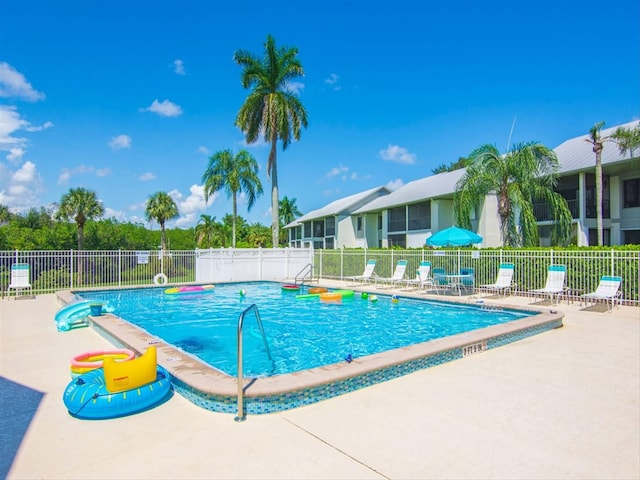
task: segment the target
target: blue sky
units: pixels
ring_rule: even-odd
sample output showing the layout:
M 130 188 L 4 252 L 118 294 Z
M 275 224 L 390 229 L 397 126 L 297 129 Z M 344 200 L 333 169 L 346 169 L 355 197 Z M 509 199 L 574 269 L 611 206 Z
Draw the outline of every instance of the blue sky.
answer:
M 278 154 L 280 196 L 293 197 L 304 214 L 336 199 L 382 185 L 396 186 L 430 175 L 433 168 L 465 156 L 481 144 L 493 144 L 503 151 L 509 142 L 539 141 L 552 148 L 569 138 L 582 135 L 598 120 L 611 127 L 640 117 L 640 8 L 637 0 L 595 1 L 591 0 L 447 1 L 303 0 L 295 2 L 219 1 L 76 1 L 0 0 L 0 202 L 16 212 L 53 204 L 71 188 L 82 187 L 95 191 L 110 217 L 144 223 L 145 200 L 158 190 L 172 194 L 182 215 L 169 226 L 192 227 L 202 213 L 216 216 L 218 220 L 231 211 L 231 202 L 223 191 L 204 202 L 201 178 L 210 156 L 218 150 L 247 148 L 258 162 L 265 193 L 248 213 L 244 203 L 237 212 L 251 223 L 270 224 L 270 181 L 265 174 L 268 149 L 264 144 L 247 145 L 233 121 L 248 92 L 240 83 L 241 68 L 233 62 L 233 53 L 240 48 L 261 55 L 267 34 L 272 34 L 279 46 L 297 47 L 306 74 L 293 84 L 308 112 L 309 124 L 298 142 Z

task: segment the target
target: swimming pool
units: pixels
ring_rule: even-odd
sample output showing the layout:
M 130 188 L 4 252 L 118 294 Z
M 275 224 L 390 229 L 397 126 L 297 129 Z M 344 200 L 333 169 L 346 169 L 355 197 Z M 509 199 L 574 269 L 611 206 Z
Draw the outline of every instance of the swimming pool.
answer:
M 256 378 L 246 375 L 243 384 L 244 414 L 259 414 L 277 412 L 310 404 L 430 367 L 478 353 L 562 326 L 563 313 L 531 306 L 521 307 L 505 305 L 489 307 L 493 314 L 508 310 L 517 313 L 512 320 L 380 352 L 361 356 L 356 352 L 351 362 L 346 361 L 344 349 L 334 349 L 337 362 L 286 374 L 261 374 Z M 142 328 L 117 315 L 108 314 L 91 318 L 91 325 L 96 331 L 114 345 L 142 353 L 152 344 L 157 346 L 158 362 L 170 372 L 175 391 L 200 407 L 216 412 L 237 413 L 238 383 L 235 377 L 220 370 Z M 258 297 L 248 291 L 244 301 L 239 296 L 240 284 L 230 284 L 228 302 L 240 307 L 258 304 L 267 335 L 273 340 L 261 302 L 254 302 Z M 57 292 L 61 303 L 73 302 L 80 295 L 85 298 L 106 294 L 120 296 L 138 295 L 140 290 L 114 290 L 97 292 Z M 424 300 L 424 296 L 408 293 L 400 299 L 399 304 L 391 305 L 390 297 L 378 294 L 378 305 L 374 307 L 369 301 L 366 308 L 389 308 L 386 313 L 413 305 L 414 297 Z M 442 302 L 453 308 L 467 307 L 482 308 L 474 298 L 469 300 L 456 298 Z M 150 316 L 163 317 L 151 302 L 137 300 L 138 310 L 149 310 Z M 284 306 L 295 300 L 295 294 L 287 293 L 288 297 L 281 296 L 277 311 L 285 312 Z M 314 308 L 344 310 L 350 305 L 347 300 L 341 305 L 319 305 L 316 300 Z M 387 328 L 387 336 L 396 337 L 404 328 Z M 255 338 L 251 333 L 252 324 L 248 317 L 245 338 Z M 158 295 L 162 289 L 146 287 L 149 296 Z M 225 294 L 219 285 L 211 295 L 222 298 Z M 363 302 L 357 290 L 352 302 Z M 396 325 L 387 320 L 386 325 Z M 237 325 L 237 314 L 233 323 Z
M 83 298 L 105 302 L 113 309 L 115 314 L 142 328 L 153 335 L 231 376 L 237 375 L 237 325 L 240 314 L 251 304 L 257 304 L 273 362 L 269 358 L 254 315 L 247 315 L 244 323 L 243 370 L 247 376 L 258 377 L 287 374 L 362 357 L 531 316 L 532 312 L 511 310 L 489 311 L 478 306 L 428 301 L 404 297 L 394 299 L 388 294 L 362 298 L 362 294 L 346 297 L 339 303 L 324 303 L 317 298 L 299 299 L 296 292 L 283 291 L 280 284 L 268 281 L 216 285 L 215 290 L 174 295 L 166 295 L 163 288 L 94 292 L 82 294 Z

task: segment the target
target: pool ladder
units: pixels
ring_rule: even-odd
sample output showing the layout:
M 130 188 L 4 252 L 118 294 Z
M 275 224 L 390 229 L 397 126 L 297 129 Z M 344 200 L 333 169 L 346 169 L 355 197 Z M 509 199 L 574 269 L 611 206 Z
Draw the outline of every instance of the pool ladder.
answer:
M 252 304 L 243 311 L 239 317 L 237 329 L 237 363 L 238 367 L 237 374 L 237 383 L 238 387 L 237 400 L 237 415 L 234 420 L 238 422 L 243 421 L 246 419 L 244 408 L 243 352 L 243 340 L 242 342 L 244 318 L 248 312 L 253 311 L 255 315 L 269 360 L 273 363 L 273 359 L 271 355 L 267 340 L 259 312 L 256 304 Z

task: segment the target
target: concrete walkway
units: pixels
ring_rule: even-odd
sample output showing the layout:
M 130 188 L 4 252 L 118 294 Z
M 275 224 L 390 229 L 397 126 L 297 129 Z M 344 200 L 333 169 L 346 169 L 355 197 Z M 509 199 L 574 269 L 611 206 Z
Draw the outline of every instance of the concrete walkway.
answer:
M 44 394 L 15 454 L 8 479 L 131 479 L 140 478 L 373 479 L 482 479 L 640 479 L 640 308 L 623 307 L 611 313 L 583 310 L 576 304 L 557 307 L 566 313 L 563 328 L 299 409 L 269 415 L 249 416 L 244 423 L 234 423 L 233 416 L 205 411 L 176 394 L 168 402 L 149 411 L 128 417 L 101 421 L 78 420 L 68 415 L 61 398 L 69 380 L 69 358 L 88 350 L 109 348 L 110 344 L 89 328 L 57 333 L 53 319 L 58 306 L 54 295 L 43 295 L 33 299 L 0 301 L 0 376 Z M 3 432 L 10 422 L 4 402 L 1 415 Z M 526 303 L 526 299 L 517 298 L 509 303 Z

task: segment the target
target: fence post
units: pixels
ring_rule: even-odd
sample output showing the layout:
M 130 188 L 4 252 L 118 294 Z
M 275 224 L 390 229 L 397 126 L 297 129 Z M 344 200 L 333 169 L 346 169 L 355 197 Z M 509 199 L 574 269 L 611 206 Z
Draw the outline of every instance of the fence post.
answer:
M 74 281 L 74 264 L 73 253 L 73 249 L 71 249 L 70 252 L 70 289 L 73 289 Z
M 611 249 L 611 274 L 609 275 L 614 276 L 615 274 L 615 253 L 614 249 Z
M 118 286 L 121 286 L 122 282 L 122 252 L 120 248 L 118 251 Z

